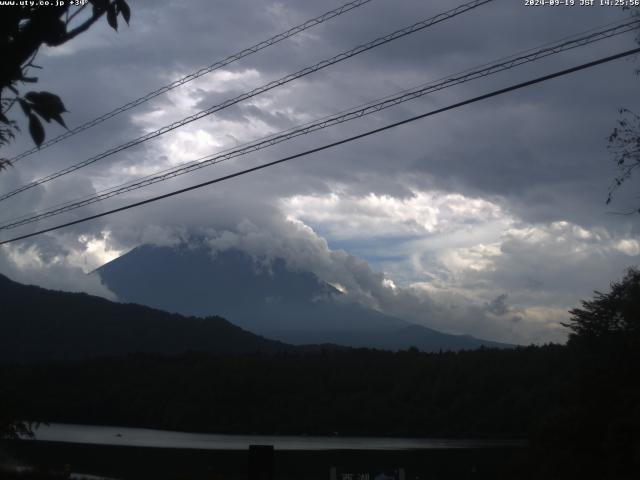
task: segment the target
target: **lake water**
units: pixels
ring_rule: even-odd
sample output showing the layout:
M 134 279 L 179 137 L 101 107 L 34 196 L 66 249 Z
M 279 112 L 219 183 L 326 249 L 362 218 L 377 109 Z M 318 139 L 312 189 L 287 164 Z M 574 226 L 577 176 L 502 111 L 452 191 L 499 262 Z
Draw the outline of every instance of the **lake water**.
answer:
M 240 435 L 206 434 L 123 427 L 64 424 L 52 423 L 48 425 L 41 425 L 35 431 L 35 440 L 87 444 L 144 447 L 220 450 L 247 450 L 250 445 L 273 445 L 276 450 L 401 450 L 459 448 L 483 448 L 524 445 L 523 442 L 508 440 L 447 439 L 427 438 L 423 439 L 407 438 L 361 437 L 343 437 Z

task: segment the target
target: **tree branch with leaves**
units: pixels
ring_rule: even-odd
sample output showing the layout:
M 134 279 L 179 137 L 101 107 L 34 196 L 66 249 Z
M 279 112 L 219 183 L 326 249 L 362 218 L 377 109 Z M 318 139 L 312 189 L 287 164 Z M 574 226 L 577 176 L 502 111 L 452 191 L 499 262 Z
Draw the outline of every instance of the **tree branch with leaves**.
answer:
M 562 324 L 571 330 L 570 342 L 586 341 L 591 342 L 600 342 L 604 339 L 620 339 L 636 341 L 636 345 L 640 345 L 640 268 L 629 268 L 622 281 L 612 283 L 610 293 L 594 292 L 594 299 L 582 301 L 582 308 L 576 308 L 570 311 L 571 317 L 568 323 Z
M 45 131 L 42 120 L 48 123 L 52 120 L 66 127 L 61 114 L 67 111 L 60 97 L 52 93 L 44 91 L 31 91 L 20 93 L 25 84 L 36 83 L 39 79 L 30 75 L 30 70 L 42 68 L 33 63 L 42 44 L 53 47 L 62 45 L 86 31 L 103 16 L 115 31 L 118 27 L 118 16 L 129 24 L 131 13 L 130 8 L 125 0 L 89 0 L 83 6 L 59 5 L 39 6 L 18 5 L 10 7 L 5 6 L 0 17 L 0 75 L 0 146 L 7 144 L 15 138 L 15 133 L 20 131 L 17 122 L 9 117 L 9 113 L 16 103 L 20 105 L 22 111 L 27 118 L 31 137 L 37 146 L 41 145 L 45 138 Z M 0 171 L 10 165 L 8 159 L 0 158 Z M 91 10 L 85 19 L 81 18 L 90 4 Z
M 30 75 L 31 70 L 40 68 L 34 61 L 42 45 L 53 47 L 62 45 L 86 31 L 106 14 L 107 23 L 117 31 L 119 15 L 128 24 L 132 13 L 125 0 L 89 0 L 83 6 L 71 6 L 69 1 L 60 6 L 35 6 L 19 5 L 2 7 L 0 17 L 0 147 L 12 141 L 20 130 L 17 121 L 9 117 L 15 104 L 19 105 L 28 122 L 29 133 L 36 145 L 40 146 L 45 139 L 45 129 L 42 123 L 54 121 L 66 128 L 62 115 L 67 111 L 61 98 L 53 93 L 45 91 L 22 91 L 25 85 L 38 82 L 38 78 Z M 19 411 L 19 406 L 10 400 L 15 397 L 7 392 L 8 385 L 0 385 L 0 438 L 14 438 L 31 434 L 31 424 L 25 420 Z M 11 163 L 5 158 L 0 158 L 0 171 L 7 168 Z M 89 14 L 87 6 L 92 6 Z
M 627 108 L 621 108 L 619 112 L 621 116 L 616 125 L 608 140 L 608 150 L 613 155 L 613 159 L 618 169 L 619 173 L 613 180 L 609 189 L 606 204 L 611 203 L 614 193 L 626 182 L 631 178 L 633 174 L 640 166 L 640 116 Z M 622 10 L 629 11 L 632 17 L 640 17 L 640 7 L 633 7 L 625 6 Z M 634 209 L 624 213 L 629 214 L 640 213 L 640 208 Z M 638 33 L 635 39 L 636 43 L 640 44 L 640 33 Z M 636 69 L 636 74 L 640 74 L 640 69 Z
M 619 172 L 610 186 L 606 203 L 609 204 L 612 200 L 614 192 L 631 178 L 633 173 L 640 167 L 640 116 L 628 109 L 624 108 L 619 110 L 621 117 L 609 138 L 608 143 L 608 149 L 612 154 Z M 640 208 L 637 210 L 633 210 L 627 213 L 640 213 Z

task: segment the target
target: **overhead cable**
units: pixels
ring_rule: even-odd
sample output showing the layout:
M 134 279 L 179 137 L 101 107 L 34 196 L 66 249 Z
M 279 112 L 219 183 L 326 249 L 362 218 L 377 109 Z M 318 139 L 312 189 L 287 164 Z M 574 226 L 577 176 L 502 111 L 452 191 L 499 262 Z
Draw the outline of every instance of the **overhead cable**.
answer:
M 110 149 L 102 153 L 34 181 L 7 193 L 0 195 L 0 202 L 20 193 L 85 167 L 117 153 L 164 134 L 243 101 L 279 87 L 292 81 L 323 69 L 331 65 L 338 63 L 372 49 L 427 28 L 433 25 L 447 20 L 485 4 L 489 3 L 494 0 L 475 0 L 450 10 L 373 40 L 299 71 L 288 75 L 206 109 L 130 141 Z
M 231 55 L 208 66 L 198 70 L 129 102 L 85 123 L 71 129 L 60 135 L 42 143 L 39 147 L 33 147 L 9 159 L 10 163 L 15 163 L 30 155 L 62 141 L 120 114 L 149 101 L 154 98 L 176 88 L 264 49 L 311 28 L 368 3 L 373 0 L 354 0 L 294 27 L 288 30 Z
M 376 134 L 403 125 L 467 105 L 481 101 L 572 73 L 626 57 L 640 52 L 640 48 L 636 48 L 596 60 L 517 84 L 482 95 L 397 122 L 331 143 L 296 154 L 204 182 L 114 209 L 16 237 L 6 240 L 0 241 L 0 245 L 2 245 L 32 237 L 116 213 L 124 211 L 211 185 L 299 158 Z
M 194 161 L 105 190 L 78 200 L 64 203 L 53 207 L 46 211 L 23 216 L 0 225 L 0 230 L 8 230 L 67 212 L 132 191 L 241 156 L 332 126 L 366 116 L 437 91 L 539 60 L 555 54 L 599 41 L 634 30 L 640 25 L 640 18 L 626 23 L 598 31 L 536 50 L 530 50 L 524 55 L 508 57 L 506 61 L 498 61 L 483 68 L 468 70 L 461 74 L 454 74 L 441 81 L 433 82 L 400 92 L 392 96 L 321 119 L 244 145 L 211 155 L 206 156 Z

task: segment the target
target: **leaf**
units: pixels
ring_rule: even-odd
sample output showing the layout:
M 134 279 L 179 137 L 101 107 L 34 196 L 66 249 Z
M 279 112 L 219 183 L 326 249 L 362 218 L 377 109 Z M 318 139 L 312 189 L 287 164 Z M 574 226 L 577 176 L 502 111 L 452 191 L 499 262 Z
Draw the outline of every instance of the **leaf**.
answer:
M 118 12 L 121 13 L 126 23 L 129 25 L 131 13 L 129 5 L 127 4 L 125 0 L 116 0 L 116 5 L 118 9 Z
M 8 168 L 6 167 L 14 165 L 12 163 L 9 159 L 5 158 L 0 158 L 0 170 Z
M 54 17 L 48 17 L 43 23 L 41 30 L 42 39 L 46 44 L 51 46 L 59 44 L 60 40 L 65 36 L 66 32 L 66 26 L 65 22 L 58 18 Z
M 5 124 L 9 125 L 10 123 L 7 117 L 1 112 L 0 113 L 0 122 L 4 123 Z
M 31 105 L 27 102 L 22 99 L 18 99 L 18 102 L 22 109 L 25 115 L 30 115 L 31 111 Z
M 44 112 L 40 110 L 34 106 L 33 110 L 38 114 L 39 114 L 41 118 L 43 118 L 48 124 L 52 118 L 52 117 L 45 112 Z
M 28 92 L 25 96 L 25 98 L 33 103 L 45 105 L 53 112 L 62 113 L 67 112 L 67 111 L 60 97 L 52 93 L 45 91 L 39 92 Z
M 45 138 L 45 134 L 44 129 L 39 119 L 35 114 L 29 114 L 29 130 L 32 138 L 38 147 L 42 144 Z
M 55 115 L 53 115 L 50 117 L 63 127 L 68 129 L 61 115 L 57 114 Z
M 108 0 L 90 0 L 90 2 L 94 7 L 95 8 L 104 11 L 107 9 L 108 5 Z
M 43 91 L 41 92 L 28 92 L 25 96 L 26 99 L 30 101 L 33 109 L 48 122 L 52 119 L 61 125 L 67 128 L 61 116 L 61 114 L 67 111 L 60 97 L 49 92 Z
M 117 22 L 117 13 L 116 9 L 115 4 L 109 4 L 107 8 L 107 20 L 109 24 L 113 29 L 117 31 L 118 27 Z

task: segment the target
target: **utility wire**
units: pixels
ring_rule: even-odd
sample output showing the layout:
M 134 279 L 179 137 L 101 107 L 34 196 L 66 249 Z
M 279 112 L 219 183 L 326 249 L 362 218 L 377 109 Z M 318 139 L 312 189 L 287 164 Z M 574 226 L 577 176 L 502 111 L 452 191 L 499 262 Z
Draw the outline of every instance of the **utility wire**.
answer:
M 619 20 L 614 21 L 574 34 L 563 37 L 553 42 L 548 42 L 537 47 L 521 50 L 515 53 L 497 60 L 466 69 L 457 73 L 458 76 L 484 67 L 491 66 L 498 62 L 505 62 L 516 57 L 521 56 L 552 45 L 557 45 L 561 42 L 570 40 L 574 40 L 580 35 L 585 35 L 613 25 L 616 25 L 628 20 L 627 19 Z M 105 188 L 86 196 L 54 204 L 49 207 L 51 209 L 69 205 L 78 202 L 93 198 L 97 195 L 108 192 L 126 185 L 132 184 L 152 177 L 167 172 L 208 159 L 212 155 L 207 155 L 196 159 L 192 160 L 183 164 L 163 169 L 137 179 L 132 179 L 117 185 Z M 388 99 L 398 94 L 403 93 L 450 78 L 453 74 L 435 80 L 402 90 L 402 91 L 374 100 L 365 103 L 351 109 L 346 109 L 332 115 L 328 115 L 314 121 L 324 120 L 336 115 L 346 113 L 354 108 L 359 108 L 371 105 L 379 101 Z M 299 128 L 308 125 L 313 122 L 308 122 L 298 126 L 282 131 L 262 137 L 261 140 L 285 133 L 295 128 Z M 27 218 L 41 212 L 32 212 L 2 221 L 11 222 Z M 224 153 L 234 149 L 234 147 L 231 147 L 218 151 L 218 154 Z M 238 146 L 245 146 L 253 142 L 245 142 Z
M 296 133 L 300 135 L 331 126 L 332 122 L 319 126 L 326 121 L 339 121 L 338 117 L 345 114 L 352 115 L 356 109 L 366 110 L 361 116 L 367 115 L 394 105 L 390 103 L 386 105 L 375 104 L 398 100 L 395 105 L 418 97 L 424 94 L 458 84 L 520 65 L 524 61 L 530 62 L 541 58 L 628 32 L 637 29 L 640 20 L 616 21 L 547 43 L 535 48 L 524 50 L 490 63 L 485 64 L 423 84 L 393 94 L 344 111 L 273 134 L 258 140 L 220 151 L 213 157 L 207 155 L 178 166 L 171 167 L 137 179 L 130 180 L 121 184 L 101 190 L 91 195 L 53 205 L 45 212 L 33 212 L 5 220 L 6 224 L 0 224 L 0 230 L 13 228 L 100 201 L 205 167 L 273 145 L 297 136 L 289 134 Z M 368 110 L 363 107 L 380 107 L 379 110 Z M 256 148 L 256 143 L 260 143 L 262 147 Z M 402 94 L 412 94 L 412 98 Z M 315 127 L 308 130 L 302 127 Z M 222 155 L 230 152 L 233 155 Z M 434 85 L 440 81 L 442 85 Z M 344 121 L 353 119 L 348 117 Z
M 118 146 L 78 163 L 27 184 L 17 189 L 0 196 L 0 202 L 20 193 L 87 166 L 114 154 L 122 151 L 164 134 L 187 124 L 205 117 L 243 101 L 310 74 L 382 45 L 414 33 L 488 3 L 494 0 L 475 0 L 450 10 L 373 40 L 364 44 L 291 74 L 242 94 L 238 96 L 184 118 L 178 121 Z
M 640 25 L 640 18 L 608 29 L 598 31 L 536 50 L 528 50 L 526 55 L 508 57 L 506 61 L 498 61 L 486 67 L 446 77 L 444 81 L 431 82 L 361 106 L 276 134 L 249 143 L 239 147 L 203 157 L 185 164 L 107 189 L 92 195 L 51 207 L 46 211 L 21 216 L 0 225 L 0 230 L 8 230 L 54 216 L 182 175 L 272 146 L 290 139 L 362 117 L 423 96 L 430 93 L 506 70 L 568 50 L 589 44 L 634 30 Z
M 428 117 L 520 89 L 572 73 L 586 69 L 632 55 L 640 52 L 640 47 L 596 60 L 517 84 L 482 95 L 400 121 L 328 144 L 286 157 L 204 182 L 121 207 L 38 231 L 6 240 L 0 241 L 0 245 L 6 244 L 81 223 L 151 203 L 247 174 L 328 149 L 379 133 L 406 124 Z
M 198 78 L 260 51 L 306 30 L 316 26 L 368 3 L 373 0 L 353 0 L 337 8 L 289 29 L 270 38 L 229 56 L 210 65 L 150 92 L 145 95 L 87 122 L 43 143 L 38 147 L 31 148 L 9 159 L 12 164 L 32 154 L 62 141 L 99 124 L 111 118 L 146 102 L 158 96 Z
M 625 27 L 621 23 L 628 21 L 628 18 L 616 20 L 581 32 L 563 37 L 553 42 L 548 42 L 533 48 L 522 50 L 510 55 L 497 60 L 472 67 L 454 74 L 436 79 L 430 82 L 411 87 L 379 99 L 371 101 L 351 109 L 346 109 L 331 115 L 326 116 L 314 121 L 324 120 L 340 114 L 346 113 L 354 108 L 359 108 L 371 105 L 379 101 L 388 99 L 396 95 L 403 93 L 450 78 L 454 75 L 461 75 L 484 67 L 491 66 L 499 62 L 504 62 L 549 46 L 558 45 L 562 42 L 573 40 L 580 36 L 585 36 L 590 33 L 597 32 L 596 35 L 605 31 L 598 32 L 596 31 L 615 25 L 619 27 Z M 211 155 L 208 155 L 192 160 L 177 167 L 169 167 L 137 179 L 133 179 L 114 186 L 105 188 L 87 196 L 70 200 L 52 205 L 48 208 L 53 209 L 90 199 L 102 194 L 164 173 L 209 159 Z M 12 222 L 24 219 L 42 212 L 32 212 L 8 219 L 4 220 L 6 222 Z M 284 134 L 293 129 L 290 129 L 269 135 L 261 138 L 264 140 L 273 136 Z M 234 147 L 231 147 L 218 151 L 218 155 L 234 149 Z M 292 128 L 299 128 L 308 125 L 313 122 L 308 122 Z M 245 146 L 253 142 L 245 142 L 239 146 Z M 626 33 L 623 31 L 615 32 L 615 36 L 619 33 Z M 633 31 L 637 26 L 632 27 Z

